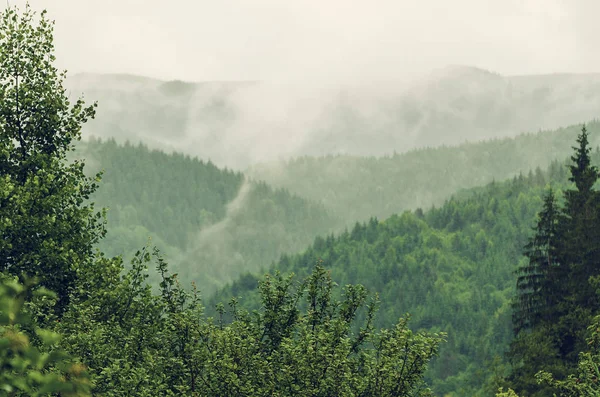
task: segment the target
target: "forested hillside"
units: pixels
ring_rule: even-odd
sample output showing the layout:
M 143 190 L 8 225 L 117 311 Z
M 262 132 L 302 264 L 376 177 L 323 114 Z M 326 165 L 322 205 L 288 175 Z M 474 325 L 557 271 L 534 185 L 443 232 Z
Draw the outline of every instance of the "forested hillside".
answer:
M 211 163 L 177 153 L 169 154 L 149 149 L 144 145 L 118 144 L 113 140 L 92 140 L 79 148 L 79 155 L 89 158 L 92 171 L 104 170 L 100 190 L 92 197 L 98 206 L 107 207 L 108 233 L 100 246 L 108 255 L 122 254 L 128 259 L 152 237 L 152 244 L 160 247 L 181 277 L 196 284 L 206 295 L 243 271 L 257 271 L 268 266 L 284 252 L 294 252 L 306 246 L 318 234 L 330 232 L 340 225 L 340 221 L 321 206 L 280 189 L 273 189 L 263 183 L 248 182 L 242 174 L 225 169 L 221 170 Z
M 221 291 L 211 302 L 226 301 L 232 292 L 252 307 L 254 298 L 247 296 L 257 285 L 256 273 L 287 252 L 275 268 L 306 275 L 319 258 L 332 272 L 332 278 L 342 285 L 360 282 L 382 295 L 383 308 L 377 326 L 388 326 L 408 311 L 413 317 L 413 327 L 450 333 L 449 341 L 426 376 L 438 395 L 453 392 L 462 395 L 490 395 L 507 367 L 501 358 L 512 338 L 510 300 L 514 293 L 514 274 L 517 264 L 523 264 L 522 249 L 528 238 L 547 183 L 565 187 L 566 171 L 557 162 L 543 172 L 553 159 L 566 157 L 579 127 L 573 127 L 452 147 L 428 148 L 381 158 L 364 158 L 348 156 L 308 157 L 251 167 L 247 173 L 255 180 L 263 179 L 285 190 L 274 190 L 264 183 L 247 181 L 243 175 L 184 155 L 149 150 L 146 146 L 92 140 L 85 148 L 95 167 L 106 164 L 105 191 L 95 196 L 99 204 L 109 206 L 109 234 L 102 246 L 108 253 L 132 253 L 152 234 L 154 244 L 161 246 L 183 280 L 194 280 L 207 295 L 217 287 L 245 273 L 229 290 Z M 593 145 L 598 143 L 599 122 L 589 123 Z M 391 215 L 389 219 L 351 226 L 354 221 Z M 293 255 L 320 234 L 310 249 L 300 256 Z M 344 224 L 351 224 L 347 232 L 330 235 Z M 495 181 L 484 188 L 463 189 Z M 445 198 L 458 191 L 454 198 L 444 203 Z M 392 215 L 420 207 L 416 212 Z M 511 176 L 511 182 L 499 182 Z
M 547 166 L 552 158 L 564 158 L 578 129 L 574 127 L 473 144 L 419 150 L 390 157 L 374 158 L 335 156 L 320 158 L 305 157 L 282 163 L 262 165 L 251 168 L 248 173 L 255 181 L 247 181 L 241 173 L 217 168 L 214 164 L 177 153 L 167 154 L 140 144 L 118 144 L 113 140 L 103 141 L 94 139 L 82 145 L 83 154 L 91 160 L 92 170 L 105 169 L 101 189 L 95 198 L 99 205 L 108 207 L 108 227 L 110 231 L 101 247 L 109 254 L 124 254 L 128 258 L 152 236 L 152 243 L 160 247 L 180 275 L 197 282 L 201 289 L 208 294 L 245 271 L 255 271 L 267 267 L 283 253 L 293 253 L 302 249 L 318 235 L 352 226 L 355 221 L 364 221 L 373 216 L 381 218 L 407 210 L 441 204 L 447 197 L 461 189 L 511 177 L 524 170 Z M 590 123 L 591 139 L 597 143 L 600 123 Z
M 322 203 L 328 209 L 350 222 L 365 221 L 372 216 L 383 218 L 402 211 L 439 205 L 457 190 L 486 184 L 494 180 L 499 181 L 533 170 L 537 167 L 546 168 L 552 160 L 565 158 L 570 152 L 570 147 L 581 126 L 572 126 L 567 128 L 520 135 L 514 138 L 496 139 L 475 143 L 465 143 L 458 146 L 427 148 L 381 158 L 348 156 L 304 157 L 272 163 L 261 164 L 250 167 L 246 174 L 275 186 L 285 188 L 300 195 Z M 594 146 L 600 143 L 600 122 L 588 123 L 591 143 Z
M 96 104 L 88 105 L 80 98 L 71 103 L 62 85 L 65 74 L 54 68 L 53 24 L 43 11 L 39 16 L 27 4 L 23 11 L 9 5 L 0 15 L 0 394 L 10 396 L 163 396 L 241 397 L 358 395 L 368 397 L 399 395 L 430 396 L 422 376 L 446 335 L 413 332 L 407 328 L 407 319 L 399 320 L 392 328 L 381 330 L 371 327 L 377 311 L 373 300 L 361 285 L 347 286 L 341 299 L 333 295 L 334 283 L 323 267 L 301 282 L 266 276 L 259 290 L 264 302 L 252 315 L 232 304 L 232 321 L 207 317 L 196 290 L 186 291 L 177 275 L 172 274 L 157 249 L 138 251 L 126 270 L 120 257 L 111 258 L 97 249 L 99 241 L 105 236 L 104 215 L 89 199 L 98 190 L 99 175 L 85 175 L 85 161 L 70 157 L 81 137 L 81 126 L 95 115 Z M 158 285 L 148 284 L 147 267 L 154 264 L 160 281 Z M 361 311 L 367 311 L 367 318 L 356 318 Z M 218 176 L 210 166 L 206 173 Z M 272 192 L 259 186 L 258 192 Z M 204 197 L 219 197 L 216 192 Z M 231 189 L 219 194 L 233 194 Z
M 600 176 L 599 122 L 539 134 L 363 159 L 350 156 L 309 157 L 253 167 L 249 176 L 185 154 L 151 150 L 146 144 L 94 139 L 81 143 L 82 126 L 95 117 L 98 105 L 72 98 L 64 85 L 65 74 L 54 66 L 53 22 L 26 5 L 22 11 L 10 5 L 0 13 L 0 394 L 11 396 L 109 396 L 288 397 L 472 397 L 595 397 L 600 395 Z M 314 141 L 283 135 L 261 148 L 267 156 L 284 140 L 292 149 L 343 150 L 341 135 L 369 151 L 399 142 L 392 125 L 409 123 L 419 143 L 436 136 L 439 125 L 457 130 L 467 121 L 474 126 L 462 134 L 490 133 L 489 125 L 510 128 L 516 121 L 567 100 L 555 120 L 597 111 L 599 75 L 508 78 L 472 68 L 458 67 L 439 71 L 426 86 L 404 96 L 401 107 L 380 98 L 367 107 L 356 106 L 351 91 L 343 91 L 327 110 L 332 116 L 308 124 L 322 135 Z M 120 98 L 109 107 L 126 117 L 121 100 L 140 100 L 142 107 L 132 109 L 133 117 L 149 118 L 144 126 L 160 140 L 175 125 L 185 145 L 190 120 L 215 117 L 210 127 L 214 138 L 231 114 L 227 99 L 202 99 L 207 106 L 188 116 L 179 99 L 195 102 L 198 88 L 180 82 L 162 83 L 129 75 L 101 87 Z M 180 119 L 163 118 L 145 105 L 165 95 Z M 230 99 L 245 84 L 218 84 L 204 86 Z M 245 152 L 241 162 L 257 157 L 251 133 L 238 149 Z M 385 111 L 374 115 L 399 115 L 365 127 L 372 109 L 383 105 Z M 130 97 L 118 95 L 122 83 L 133 83 Z M 281 106 L 268 126 L 274 127 L 287 106 Z M 144 97 L 148 85 L 160 95 Z M 290 131 L 300 131 L 307 124 L 290 125 Z M 106 131 L 119 131 L 120 119 Z M 517 119 L 504 117 L 513 108 Z M 586 96 L 573 101 L 574 91 Z
M 483 187 L 462 191 L 439 207 L 424 211 L 420 210 L 394 215 L 382 221 L 372 219 L 336 236 L 317 237 L 312 245 L 302 254 L 284 256 L 275 267 L 285 273 L 308 274 L 320 259 L 340 285 L 359 282 L 380 293 L 382 304 L 379 326 L 387 325 L 405 313 L 411 313 L 414 329 L 443 330 L 449 332 L 448 340 L 427 376 L 439 397 L 451 392 L 458 396 L 492 395 L 495 390 L 494 376 L 504 374 L 503 355 L 513 337 L 511 322 L 511 300 L 515 291 L 515 269 L 524 262 L 523 247 L 531 235 L 537 213 L 541 208 L 543 194 L 550 185 L 559 191 L 566 186 L 567 171 L 562 163 L 554 162 L 546 172 L 538 171 L 515 177 L 505 182 L 495 182 Z M 247 274 L 217 295 L 214 301 L 225 300 L 230 296 L 240 296 L 242 305 L 256 305 L 251 291 L 257 284 L 257 277 Z M 600 154 L 595 152 L 594 162 L 600 161 Z

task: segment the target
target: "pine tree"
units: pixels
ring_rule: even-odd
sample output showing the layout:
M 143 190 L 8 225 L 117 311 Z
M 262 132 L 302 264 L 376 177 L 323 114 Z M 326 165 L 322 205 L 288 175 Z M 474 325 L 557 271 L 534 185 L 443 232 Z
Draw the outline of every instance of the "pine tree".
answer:
M 516 333 L 522 330 L 533 328 L 541 321 L 551 321 L 557 301 L 556 296 L 557 287 L 555 281 L 555 276 L 559 271 L 560 263 L 557 257 L 557 230 L 559 211 L 553 191 L 551 190 L 545 195 L 543 208 L 539 215 L 539 219 L 536 229 L 536 233 L 525 247 L 525 255 L 528 259 L 528 263 L 517 270 L 519 276 L 517 282 L 517 297 L 513 305 L 514 310 L 513 319 L 514 328 Z
M 579 305 L 597 309 L 598 305 L 595 289 L 590 286 L 589 277 L 598 274 L 600 262 L 600 235 L 598 230 L 599 222 L 599 193 L 592 188 L 598 179 L 598 168 L 591 165 L 589 141 L 586 130 L 584 126 L 581 133 L 577 138 L 578 146 L 573 148 L 575 152 L 571 159 L 573 163 L 570 167 L 571 176 L 568 180 L 575 184 L 575 188 L 565 191 L 565 204 L 560 224 L 562 237 L 560 250 L 564 261 L 569 266 L 568 289 L 571 293 L 573 303 Z
M 589 146 L 588 134 L 585 125 L 582 128 L 581 134 L 577 138 L 578 146 L 571 147 L 575 150 L 575 154 L 571 156 L 571 159 L 574 164 L 569 167 L 571 174 L 569 181 L 574 182 L 576 186 L 576 191 L 571 190 L 570 192 L 577 192 L 582 196 L 586 197 L 592 194 L 594 184 L 598 178 L 598 171 L 597 167 L 591 165 L 590 153 L 591 149 Z M 567 193 L 566 197 L 569 197 L 569 193 Z
M 554 194 L 551 189 L 544 198 L 543 208 L 538 215 L 538 221 L 534 234 L 524 248 L 524 255 L 528 258 L 527 263 L 517 269 L 517 294 L 513 302 L 513 326 L 516 337 L 511 344 L 508 356 L 514 367 L 513 372 L 509 378 L 510 385 L 525 396 L 536 395 L 548 395 L 548 385 L 541 391 L 535 380 L 534 376 L 542 365 L 546 369 L 551 369 L 553 373 L 565 373 L 560 361 L 556 359 L 558 353 L 551 329 L 551 325 L 560 316 L 559 307 L 561 302 L 560 273 L 565 270 L 560 261 L 557 247 L 560 237 L 558 233 L 558 223 L 561 214 Z
M 574 148 L 569 180 L 575 186 L 564 193 L 565 205 L 559 209 L 552 194 L 546 196 L 535 234 L 524 249 L 529 263 L 518 269 L 517 292 L 514 305 L 513 324 L 517 335 L 508 355 L 516 366 L 509 380 L 521 394 L 527 396 L 549 396 L 548 385 L 539 387 L 533 376 L 539 370 L 549 371 L 562 378 L 573 371 L 577 362 L 578 352 L 586 349 L 587 326 L 600 307 L 595 286 L 589 280 L 600 273 L 600 197 L 594 186 L 599 176 L 597 167 L 591 165 L 590 151 L 587 131 L 585 125 L 577 138 L 578 145 Z
M 569 179 L 575 186 L 564 193 L 565 203 L 559 223 L 560 244 L 558 248 L 561 261 L 565 266 L 566 272 L 560 275 L 561 295 L 560 319 L 555 324 L 556 331 L 560 336 L 560 357 L 569 365 L 576 365 L 578 353 L 586 348 L 587 326 L 600 307 L 595 287 L 590 282 L 590 277 L 600 274 L 600 252 L 599 193 L 593 188 L 598 178 L 598 169 L 591 165 L 589 140 L 584 126 L 577 140 L 578 145 L 573 148 L 575 152 L 571 158 L 572 164 L 569 168 L 571 175 Z

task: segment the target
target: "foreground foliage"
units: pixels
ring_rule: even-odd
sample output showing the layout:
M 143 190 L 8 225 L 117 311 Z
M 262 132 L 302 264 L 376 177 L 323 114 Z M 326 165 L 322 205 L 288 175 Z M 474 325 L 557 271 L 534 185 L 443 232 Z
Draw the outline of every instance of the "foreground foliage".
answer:
M 83 174 L 83 161 L 69 162 L 66 154 L 78 138 L 81 124 L 94 115 L 93 107 L 84 108 L 81 100 L 71 107 L 62 88 L 62 78 L 53 67 L 52 26 L 43 13 L 35 26 L 35 14 L 27 7 L 23 14 L 10 7 L 2 15 L 0 30 L 2 71 L 0 75 L 0 126 L 2 130 L 0 173 L 0 261 L 3 280 L 0 291 L 1 389 L 12 395 L 85 394 L 108 396 L 138 395 L 249 396 L 424 396 L 430 393 L 421 380 L 430 359 L 436 355 L 445 334 L 410 331 L 402 318 L 391 329 L 375 330 L 374 321 L 377 303 L 361 285 L 349 285 L 342 289 L 340 299 L 334 296 L 335 283 L 320 265 L 302 282 L 296 283 L 293 277 L 267 276 L 259 286 L 261 301 L 260 309 L 250 312 L 239 309 L 235 299 L 227 313 L 221 305 L 217 321 L 205 315 L 197 292 L 185 292 L 156 249 L 137 253 L 127 273 L 120 257 L 110 258 L 92 249 L 103 235 L 102 213 L 93 214 L 93 206 L 86 204 L 97 185 Z M 37 275 L 42 286 L 57 288 L 57 294 L 37 299 L 33 293 L 24 294 L 14 278 L 25 280 Z M 160 281 L 158 294 L 148 282 L 145 267 L 154 257 Z M 22 307 L 26 308 L 33 322 L 29 323 L 18 317 Z M 61 354 L 61 347 L 82 364 L 67 366 L 70 357 Z
M 335 285 L 327 272 L 320 266 L 302 283 L 295 283 L 292 277 L 266 276 L 259 286 L 261 301 L 260 309 L 250 313 L 240 309 L 233 300 L 227 313 L 223 307 L 217 319 L 206 318 L 196 293 L 187 294 L 178 284 L 175 277 L 167 274 L 166 265 L 156 251 L 152 255 L 144 249 L 136 258 L 130 271 L 122 277 L 115 271 L 106 288 L 100 289 L 84 302 L 75 303 L 56 329 L 64 336 L 63 345 L 88 366 L 96 393 L 108 396 L 125 395 L 136 389 L 136 395 L 261 396 L 326 396 L 333 395 L 356 396 L 387 396 L 428 395 L 422 381 L 423 373 L 444 338 L 443 334 L 414 333 L 407 328 L 407 319 L 401 319 L 392 329 L 376 331 L 373 326 L 377 302 L 369 297 L 363 286 L 345 286 L 340 300 L 332 298 Z M 161 293 L 155 296 L 145 280 L 144 266 L 155 256 L 158 272 L 162 274 Z M 228 314 L 234 319 L 230 322 L 223 321 Z
M 53 65 L 52 23 L 43 16 L 37 22 L 28 6 L 22 15 L 10 8 L 0 15 L 0 235 L 0 269 L 21 278 L 39 276 L 41 284 L 57 293 L 59 299 L 55 308 L 57 312 L 63 312 L 81 273 L 91 262 L 94 244 L 98 242 L 104 232 L 101 214 L 95 213 L 93 205 L 84 203 L 96 188 L 96 178 L 87 178 L 83 172 L 84 163 L 80 161 L 68 162 L 66 157 L 80 137 L 81 124 L 94 116 L 94 106 L 86 107 L 81 99 L 71 105 L 62 86 L 63 75 Z
M 0 394 L 11 396 L 40 396 L 52 393 L 59 393 L 65 396 L 85 396 L 90 395 L 91 385 L 87 375 L 85 366 L 72 360 L 64 351 L 56 348 L 61 336 L 54 332 L 33 326 L 34 333 L 33 337 L 42 345 L 41 350 L 33 345 L 25 330 L 32 327 L 31 319 L 24 310 L 25 298 L 30 289 L 14 280 L 0 276 Z M 52 296 L 51 292 L 41 289 L 36 289 L 34 293 L 36 297 L 41 298 Z
M 556 380 L 553 374 L 545 371 L 540 371 L 536 376 L 538 383 L 547 384 L 559 391 L 559 395 L 567 397 L 594 397 L 600 395 L 600 317 L 596 316 L 588 329 L 592 333 L 587 341 L 590 348 L 579 354 L 578 364 L 576 370 L 564 380 Z
M 600 316 L 596 316 L 588 329 L 592 335 L 587 340 L 589 348 L 579 354 L 579 358 L 576 370 L 565 379 L 559 380 L 555 379 L 555 375 L 546 371 L 539 371 L 535 376 L 538 385 L 544 385 L 549 387 L 555 391 L 553 396 L 572 397 L 594 397 L 600 395 Z M 495 397 L 519 397 L 511 388 L 504 392 L 502 387 Z

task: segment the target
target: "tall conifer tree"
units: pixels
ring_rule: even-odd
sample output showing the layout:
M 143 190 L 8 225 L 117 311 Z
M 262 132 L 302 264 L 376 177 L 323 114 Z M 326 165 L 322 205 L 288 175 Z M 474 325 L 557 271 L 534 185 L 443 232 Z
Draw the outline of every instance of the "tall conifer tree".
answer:
M 557 301 L 555 279 L 554 275 L 558 272 L 560 264 L 557 254 L 557 225 L 559 212 L 554 193 L 551 189 L 544 199 L 544 206 L 539 216 L 536 233 L 525 247 L 525 255 L 528 259 L 528 263 L 518 269 L 517 290 L 518 294 L 513 306 L 514 310 L 513 321 L 515 332 L 535 327 L 541 321 L 547 321 L 551 319 Z
M 590 277 L 600 275 L 600 194 L 593 188 L 599 176 L 597 168 L 591 164 L 588 135 L 585 125 L 578 137 L 569 168 L 571 175 L 569 180 L 575 185 L 564 193 L 564 207 L 559 209 L 552 194 L 545 198 L 535 234 L 524 249 L 529 262 L 518 269 L 517 294 L 514 304 L 513 324 L 517 335 L 509 354 L 516 366 L 510 380 L 523 396 L 547 396 L 550 391 L 537 385 L 533 376 L 539 370 L 551 371 L 561 377 L 573 371 L 577 362 L 578 352 L 586 349 L 587 326 L 600 307 L 596 289 L 590 281 Z
M 578 146 L 573 148 L 575 152 L 571 159 L 573 163 L 570 167 L 571 176 L 569 180 L 575 184 L 575 188 L 565 191 L 565 204 L 560 224 L 562 237 L 560 250 L 565 262 L 569 267 L 568 286 L 573 304 L 596 310 L 598 305 L 595 289 L 590 286 L 589 277 L 598 274 L 600 260 L 599 219 L 598 215 L 599 195 L 593 188 L 598 178 L 598 168 L 591 165 L 589 144 L 587 131 L 584 127 L 577 139 Z

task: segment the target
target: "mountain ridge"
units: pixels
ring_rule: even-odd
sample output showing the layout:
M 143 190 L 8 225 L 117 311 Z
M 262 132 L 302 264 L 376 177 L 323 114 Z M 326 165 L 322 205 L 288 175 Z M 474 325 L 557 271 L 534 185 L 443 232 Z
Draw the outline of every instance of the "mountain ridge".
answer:
M 66 86 L 71 93 L 85 92 L 85 98 L 100 101 L 97 117 L 84 128 L 84 136 L 113 137 L 120 141 L 142 141 L 154 148 L 166 148 L 211 160 L 219 165 L 241 170 L 252 164 L 303 155 L 317 156 L 340 153 L 362 156 L 380 156 L 397 152 L 403 153 L 415 148 L 448 145 L 497 137 L 509 137 L 525 131 L 556 128 L 598 118 L 600 106 L 600 74 L 564 74 L 533 76 L 503 76 L 480 69 L 468 67 L 451 67 L 435 72 L 432 76 L 405 85 L 374 83 L 355 84 L 347 86 L 321 86 L 306 82 L 199 82 L 165 81 L 127 75 L 80 75 L 67 79 Z

